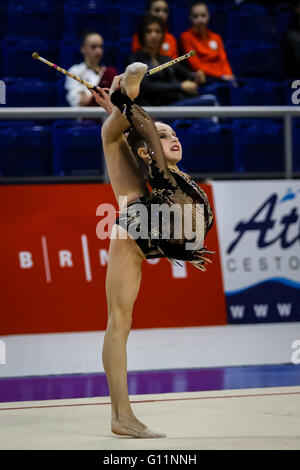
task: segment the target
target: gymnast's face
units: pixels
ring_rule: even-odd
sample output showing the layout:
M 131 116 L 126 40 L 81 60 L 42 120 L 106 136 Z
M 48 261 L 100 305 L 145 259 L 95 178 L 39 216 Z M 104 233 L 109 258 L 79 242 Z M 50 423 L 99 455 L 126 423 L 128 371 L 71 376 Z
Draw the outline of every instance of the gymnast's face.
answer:
M 173 167 L 181 160 L 182 156 L 182 148 L 174 130 L 168 125 L 161 122 L 155 122 L 155 124 L 161 143 L 168 167 Z M 140 157 L 146 160 L 149 158 L 147 147 L 140 147 L 137 152 Z
M 164 123 L 160 122 L 156 122 L 155 124 L 162 146 L 166 160 L 168 165 L 174 165 L 182 159 L 182 148 L 174 130 L 168 125 Z

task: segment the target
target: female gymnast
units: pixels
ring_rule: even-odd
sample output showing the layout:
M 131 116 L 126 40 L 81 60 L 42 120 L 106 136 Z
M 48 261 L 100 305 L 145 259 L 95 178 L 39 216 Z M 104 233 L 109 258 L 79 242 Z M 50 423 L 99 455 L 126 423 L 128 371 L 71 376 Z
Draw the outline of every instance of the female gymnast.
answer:
M 166 434 L 155 432 L 138 420 L 131 407 L 128 394 L 126 346 L 131 327 L 133 306 L 139 291 L 141 280 L 141 266 L 144 259 L 155 257 L 167 257 L 172 263 L 179 259 L 189 261 L 196 267 L 205 270 L 205 263 L 210 260 L 206 256 L 213 253 L 203 246 L 196 250 L 186 249 L 185 241 L 193 239 L 188 229 L 184 227 L 182 237 L 165 239 L 154 237 L 156 227 L 149 226 L 147 239 L 133 239 L 128 233 L 132 223 L 142 223 L 137 212 L 130 217 L 126 211 L 142 203 L 149 209 L 151 204 L 164 202 L 171 206 L 188 204 L 192 211 L 193 229 L 204 239 L 213 222 L 213 213 L 205 193 L 190 177 L 179 170 L 177 164 L 182 158 L 181 144 L 170 126 L 161 122 L 154 122 L 146 112 L 134 102 L 139 93 L 141 81 L 148 67 L 142 63 L 133 63 L 127 67 L 125 73 L 115 77 L 108 96 L 104 90 L 97 88 L 99 93 L 91 91 L 97 103 L 105 108 L 110 115 L 102 126 L 102 141 L 110 180 L 117 202 L 121 196 L 127 196 L 127 209 L 125 203 L 120 204 L 120 214 L 113 228 L 114 234 L 110 241 L 106 283 L 108 318 L 102 353 L 103 364 L 107 378 L 111 400 L 111 430 L 114 434 L 132 436 L 136 438 L 166 438 Z M 204 209 L 204 217 L 196 218 L 199 203 Z M 169 224 L 173 235 L 176 227 L 173 219 Z M 158 232 L 161 236 L 161 225 Z

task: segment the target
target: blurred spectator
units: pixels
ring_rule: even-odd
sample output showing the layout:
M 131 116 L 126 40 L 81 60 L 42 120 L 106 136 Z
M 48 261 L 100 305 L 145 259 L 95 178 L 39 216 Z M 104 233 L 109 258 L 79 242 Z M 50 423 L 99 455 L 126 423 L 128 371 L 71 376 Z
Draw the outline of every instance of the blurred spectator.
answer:
M 228 60 L 221 36 L 206 28 L 210 18 L 208 8 L 205 2 L 199 1 L 191 5 L 190 12 L 190 19 L 193 26 L 181 34 L 180 39 L 182 48 L 184 53 L 188 53 L 192 49 L 196 51 L 196 55 L 188 59 L 189 66 L 203 79 L 204 74 L 207 81 L 222 80 L 231 81 L 235 78 Z
M 145 76 L 141 83 L 141 92 L 137 101 L 141 105 L 145 106 L 176 105 L 204 105 L 208 106 L 219 105 L 215 96 L 206 94 L 201 96 L 198 93 L 198 84 L 194 78 L 194 74 L 179 63 L 149 76 Z M 146 15 L 141 24 L 139 30 L 139 40 L 143 47 L 130 56 L 129 63 L 136 62 L 136 61 L 146 63 L 150 69 L 170 61 L 170 57 L 160 55 L 160 50 L 163 39 L 164 31 L 164 25 L 160 18 L 150 15 Z
M 163 42 L 160 50 L 160 54 L 173 58 L 178 57 L 178 50 L 177 41 L 175 37 L 168 31 L 167 23 L 169 15 L 169 10 L 168 3 L 164 0 L 151 0 L 148 13 L 154 16 L 160 17 L 164 24 L 164 33 Z M 132 52 L 136 51 L 142 47 L 136 32 L 133 37 Z
M 73 65 L 68 71 L 76 75 L 94 85 L 99 86 L 102 88 L 110 88 L 113 79 L 117 74 L 117 70 L 111 66 L 100 65 L 101 60 L 104 52 L 104 42 L 101 35 L 92 31 L 86 31 L 83 36 L 80 50 L 84 57 L 84 61 L 79 64 Z M 65 84 L 65 88 L 67 92 L 66 98 L 70 106 L 95 106 L 96 103 L 92 95 L 86 87 L 86 86 L 69 77 L 66 77 Z
M 300 0 L 299 0 L 294 3 L 292 19 L 289 27 L 287 31 L 284 35 L 283 41 L 284 57 L 284 73 L 286 78 L 295 79 L 300 79 Z

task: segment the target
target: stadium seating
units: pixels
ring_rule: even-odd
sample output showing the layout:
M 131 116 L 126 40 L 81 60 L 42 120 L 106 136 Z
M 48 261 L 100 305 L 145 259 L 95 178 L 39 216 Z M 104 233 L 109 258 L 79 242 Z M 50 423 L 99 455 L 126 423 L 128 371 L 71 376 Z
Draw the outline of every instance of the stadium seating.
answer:
M 239 87 L 231 87 L 231 104 L 234 106 L 264 106 L 285 105 L 285 96 L 284 87 L 281 82 L 275 82 L 261 78 L 249 78 L 246 80 L 239 80 Z
M 55 81 L 59 73 L 39 61 L 32 58 L 32 53 L 38 51 L 41 56 L 57 64 L 59 50 L 57 41 L 48 41 L 41 39 L 25 39 L 14 37 L 6 37 L 2 42 L 2 75 L 6 77 L 35 77 L 45 81 Z
M 0 175 L 8 177 L 11 176 L 31 176 L 52 175 L 52 139 L 50 127 L 30 125 L 29 123 L 20 123 L 16 125 L 12 123 L 5 127 L 0 126 Z
M 124 7 L 121 3 L 118 8 L 119 14 L 119 22 L 117 32 L 117 37 L 120 41 L 120 39 L 128 38 L 132 38 L 133 34 L 137 31 L 138 25 L 144 14 L 144 9 L 142 9 L 139 3 L 132 7 L 128 6 Z M 124 14 L 124 8 L 126 8 L 126 14 Z
M 10 0 L 7 7 L 8 35 L 13 36 L 42 38 L 45 40 L 57 40 L 60 38 L 62 30 L 62 9 L 60 3 L 51 1 L 41 0 L 39 2 L 32 0 Z
M 40 55 L 67 69 L 83 60 L 79 50 L 83 29 L 98 30 L 103 36 L 105 45 L 103 63 L 115 66 L 120 73 L 127 64 L 131 52 L 132 36 L 148 4 L 147 0 L 136 1 L 108 0 L 0 0 L 0 37 L 1 53 L 0 68 L 1 78 L 6 84 L 7 106 L 68 106 L 65 97 L 64 76 L 31 57 L 34 51 L 38 51 Z M 202 92 L 216 95 L 221 105 L 247 106 L 258 105 L 291 105 L 291 81 L 281 81 L 280 40 L 291 19 L 291 9 L 287 2 L 271 8 L 246 2 L 237 5 L 231 0 L 208 0 L 211 19 L 208 27 L 222 36 L 232 68 L 239 81 L 239 87 L 235 88 L 229 83 L 211 83 L 202 88 Z M 183 143 L 184 159 L 181 165 L 186 166 L 186 171 L 196 172 L 247 171 L 283 171 L 283 140 L 282 123 L 275 120 L 226 119 L 217 124 L 206 119 L 198 120 L 179 120 L 175 122 L 176 130 Z M 0 120 L 1 150 L 5 158 L 1 162 L 2 174 L 9 174 L 8 153 L 12 153 L 11 164 L 17 162 L 16 151 L 21 130 L 25 128 L 23 142 L 25 150 L 22 164 L 28 162 L 28 174 L 52 174 L 51 159 L 53 153 L 55 174 L 99 174 L 103 172 L 99 124 L 82 122 L 16 122 Z M 178 38 L 181 32 L 190 27 L 188 15 L 189 7 L 187 0 L 175 0 L 169 3 L 170 13 L 169 29 Z M 295 120 L 293 130 L 294 168 L 300 172 L 299 137 L 299 122 Z M 45 159 L 39 160 L 38 153 L 44 153 L 44 141 L 49 143 L 45 152 Z M 16 171 L 25 175 L 27 170 L 21 164 Z M 37 136 L 39 131 L 43 137 L 40 142 Z M 51 134 L 47 123 L 51 123 Z
M 275 42 L 270 43 L 258 41 L 245 41 L 241 42 L 237 41 L 238 42 L 229 42 L 227 45 L 227 54 L 235 75 L 241 78 L 246 77 L 263 77 L 271 79 L 280 75 L 280 65 L 278 61 L 278 44 Z
M 114 5 L 110 6 L 108 2 L 104 2 L 97 0 L 90 1 L 83 3 L 76 0 L 67 0 L 64 5 L 64 35 L 68 37 L 80 37 L 85 29 L 96 31 L 102 34 L 107 41 L 113 41 L 117 40 L 117 31 L 119 20 L 119 11 Z
M 101 139 L 101 131 L 100 124 L 92 121 L 84 121 L 75 123 L 71 121 L 58 121 L 53 124 L 52 129 L 54 150 L 53 157 L 54 175 L 99 175 L 103 174 L 103 161 Z
M 231 90 L 233 86 L 230 82 L 219 82 L 215 81 L 217 82 L 213 82 L 201 87 L 201 93 L 210 94 L 215 95 L 218 99 L 219 102 L 221 106 L 230 106 L 231 104 Z
M 274 17 L 266 7 L 259 5 L 250 4 L 246 3 L 238 6 L 231 6 L 227 13 L 227 41 L 249 41 L 253 40 L 267 42 L 273 42 L 276 38 L 276 25 L 274 19 Z
M 4 37 L 6 33 L 7 29 L 6 19 L 5 10 L 5 5 L 4 0 L 1 0 L 0 3 L 0 39 Z M 1 69 L 0 67 L 0 71 L 1 73 Z
M 80 51 L 80 39 L 73 37 L 63 37 L 60 42 L 59 47 L 59 63 L 63 68 L 68 69 L 73 65 L 81 63 L 83 61 L 83 57 Z
M 189 7 L 187 3 L 183 2 L 178 4 L 174 4 L 170 2 L 170 30 L 174 36 L 178 39 L 181 32 L 186 30 L 190 27 L 189 14 Z
M 287 29 L 291 20 L 291 11 L 290 4 L 286 3 L 284 3 L 275 8 L 276 16 L 276 24 L 277 36 L 279 39 L 282 35 Z
M 299 80 L 287 80 L 283 82 L 283 86 L 285 91 L 285 104 L 288 105 L 292 105 L 299 104 L 298 100 L 300 100 L 300 77 Z
M 299 172 L 300 172 L 300 119 L 294 119 L 293 126 L 293 170 Z
M 265 171 L 274 172 L 279 172 L 284 170 L 284 160 L 283 133 L 282 124 L 273 122 L 267 119 L 245 120 L 238 119 L 233 121 L 234 149 L 234 163 L 236 172 L 241 172 L 245 171 L 252 172 L 261 172 Z
M 123 71 L 124 69 L 128 64 L 128 60 L 132 52 L 132 37 L 122 39 L 118 42 L 117 51 L 117 63 L 116 65 L 119 72 Z
M 56 87 L 57 105 L 61 107 L 68 106 L 69 106 L 69 104 L 66 99 L 65 81 L 65 77 L 61 77 L 57 82 Z
M 183 156 L 182 167 L 188 172 L 202 173 L 209 172 L 233 172 L 233 149 L 232 132 L 230 126 L 226 125 L 220 125 L 206 119 L 203 120 L 198 120 L 189 126 L 187 121 L 181 120 L 175 121 L 174 128 L 183 148 Z
M 56 84 L 52 82 L 45 82 L 34 78 L 30 79 L 22 78 L 3 78 L 6 85 L 6 100 L 10 107 L 29 107 L 52 106 L 57 106 L 56 88 Z

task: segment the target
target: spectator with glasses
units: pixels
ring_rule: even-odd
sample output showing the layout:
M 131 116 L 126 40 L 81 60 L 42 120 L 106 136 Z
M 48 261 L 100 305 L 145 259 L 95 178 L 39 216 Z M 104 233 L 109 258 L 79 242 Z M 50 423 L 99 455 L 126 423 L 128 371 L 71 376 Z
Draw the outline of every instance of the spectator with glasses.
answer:
M 178 50 L 177 41 L 175 37 L 168 31 L 167 23 L 169 15 L 169 9 L 167 1 L 163 0 L 151 0 L 150 3 L 148 12 L 153 16 L 159 17 L 162 21 L 164 25 L 164 35 L 163 40 L 160 51 L 160 55 L 171 57 L 174 60 L 178 55 Z M 135 33 L 133 37 L 132 48 L 133 53 L 142 47 L 137 33 Z

